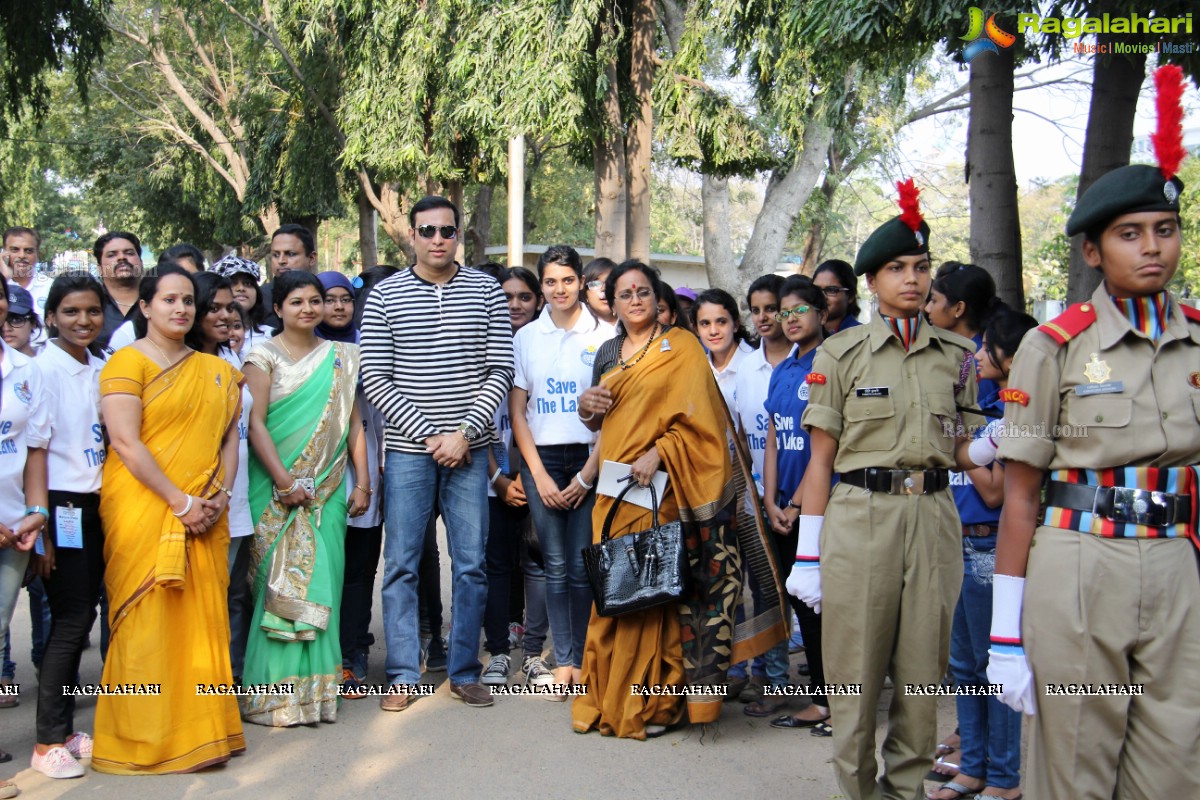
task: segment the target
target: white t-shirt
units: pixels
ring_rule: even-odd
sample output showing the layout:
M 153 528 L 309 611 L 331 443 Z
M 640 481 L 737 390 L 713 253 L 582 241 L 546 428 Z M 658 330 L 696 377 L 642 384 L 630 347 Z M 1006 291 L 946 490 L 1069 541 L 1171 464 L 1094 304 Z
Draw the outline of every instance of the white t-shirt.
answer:
M 734 381 L 734 403 L 729 407 L 740 432 L 745 435 L 751 456 L 754 481 L 760 497 L 764 494 L 763 475 L 769 416 L 764 408 L 773 368 L 767 360 L 764 345 L 758 348 L 743 358 L 736 371 Z
M 33 301 L 33 309 L 42 325 L 38 332 L 31 338 L 30 343 L 35 351 L 39 350 L 48 340 L 48 334 L 46 330 L 45 305 L 53 279 L 48 275 L 39 272 L 32 277 L 28 286 L 21 287 L 30 293 Z M 20 286 L 19 281 L 13 280 L 9 282 Z
M 250 415 L 253 404 L 253 398 L 247 385 L 243 384 L 241 395 L 242 401 L 238 427 L 239 440 L 238 457 L 238 469 L 231 486 L 232 494 L 228 503 L 230 538 L 238 538 L 254 533 L 254 524 L 249 507 L 248 492 L 248 462 L 249 458 L 248 435 Z M 240 370 L 242 366 L 241 359 L 226 348 L 219 348 L 219 355 L 234 367 Z
M 42 374 L 50 429 L 50 440 L 47 458 L 50 490 L 85 494 L 97 492 L 101 489 L 102 472 L 106 454 L 100 416 L 99 376 L 105 362 L 88 353 L 88 364 L 82 364 L 51 340 L 37 357 L 36 362 Z
M 744 341 L 739 341 L 729 362 L 723 370 L 718 371 L 712 363 L 710 353 L 710 368 L 712 368 L 723 397 L 732 414 L 736 407 L 735 382 L 738 371 L 741 367 L 742 361 L 749 355 L 755 352 L 754 348 Z
M 0 339 L 3 356 L 0 365 L 0 522 L 12 529 L 24 518 L 26 505 L 24 491 L 23 474 L 29 448 L 47 448 L 50 436 L 49 411 L 45 396 L 42 373 L 31 358 L 15 350 Z
M 136 341 L 136 333 L 132 321 L 129 320 L 124 322 L 114 331 L 109 340 L 108 349 L 115 353 L 118 350 Z
M 526 417 L 536 445 L 592 444 L 596 436 L 578 419 L 578 398 L 591 385 L 593 365 L 598 347 L 615 335 L 615 327 L 596 319 L 586 307 L 582 308 L 575 325 L 569 330 L 556 327 L 547 306 L 537 320 L 523 327 L 514 338 L 515 386 L 528 392 Z
M 252 327 L 246 330 L 246 331 L 240 356 L 243 358 L 251 352 L 253 348 L 259 344 L 272 338 L 271 328 L 267 326 L 260 326 L 257 328 Z
M 366 397 L 360 384 L 356 392 L 356 402 L 363 426 L 363 434 L 366 438 L 369 475 L 368 484 L 372 491 L 366 513 L 357 517 L 348 517 L 347 523 L 349 527 L 364 528 L 372 527 L 382 524 L 382 510 L 380 500 L 382 493 L 382 486 L 380 465 L 383 459 L 386 421 L 383 416 Z M 345 473 L 345 487 L 348 499 L 358 481 L 351 458 L 347 455 L 347 467 Z

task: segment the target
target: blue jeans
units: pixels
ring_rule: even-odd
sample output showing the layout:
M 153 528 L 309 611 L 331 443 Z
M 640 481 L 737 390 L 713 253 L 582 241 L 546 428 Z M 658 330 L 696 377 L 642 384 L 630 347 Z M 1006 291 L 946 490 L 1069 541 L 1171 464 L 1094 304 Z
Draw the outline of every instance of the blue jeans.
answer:
M 51 613 L 41 578 L 34 578 L 27 587 L 31 622 L 31 660 L 35 669 L 40 669 L 43 655 L 51 624 Z M 16 677 L 16 664 L 11 659 L 11 633 L 6 632 L 3 643 L 2 667 L 0 677 L 12 680 Z
M 523 466 L 521 472 L 531 514 L 545 563 L 546 606 L 554 647 L 555 667 L 581 667 L 593 599 L 582 556 L 582 550 L 592 544 L 592 511 L 595 500 L 595 493 L 590 491 L 580 507 L 567 511 L 549 508 L 542 502 L 529 466 Z M 536 449 L 545 469 L 560 490 L 565 489 L 584 466 L 589 456 L 589 446 L 581 444 L 540 446 Z
M 386 646 L 386 675 L 390 684 L 416 684 L 420 675 L 420 656 L 417 583 L 427 524 L 433 514 L 435 496 L 445 523 L 452 566 L 452 614 L 448 654 L 448 672 L 452 684 L 478 683 L 482 667 L 479 660 L 479 634 L 483 621 L 487 590 L 484 557 L 488 523 L 486 451 L 481 449 L 472 454 L 472 462 L 455 468 L 440 467 L 430 455 L 390 451 L 386 453 L 384 483 L 386 511 L 382 592 Z
M 951 674 L 959 686 L 986 685 L 992 609 L 992 590 L 996 535 L 984 537 L 963 537 L 964 578 L 953 621 L 950 661 Z M 996 697 L 958 695 L 956 699 L 961 745 L 960 769 L 962 774 L 984 779 L 987 786 L 1011 790 L 1019 785 L 1021 714 L 1007 707 Z
M 9 626 L 24 578 L 31 551 L 20 551 L 11 546 L 0 550 L 0 642 L 7 641 Z
M 520 547 L 520 562 L 524 580 L 524 596 L 525 602 L 524 619 L 525 631 L 523 643 L 523 657 L 541 656 L 549 629 L 546 605 L 545 574 L 539 546 L 534 542 L 523 540 Z

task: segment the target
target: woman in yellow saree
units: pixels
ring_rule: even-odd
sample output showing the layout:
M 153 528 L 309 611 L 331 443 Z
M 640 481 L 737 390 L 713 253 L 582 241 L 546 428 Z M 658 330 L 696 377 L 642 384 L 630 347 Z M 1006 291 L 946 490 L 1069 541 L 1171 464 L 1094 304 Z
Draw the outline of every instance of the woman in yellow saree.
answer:
M 241 374 L 222 359 L 193 351 L 183 341 L 194 320 L 194 283 L 184 271 L 163 268 L 158 276 L 144 278 L 139 293 L 141 339 L 117 352 L 100 373 L 101 409 L 112 442 L 104 469 L 100 514 L 104 531 L 105 583 L 110 603 L 111 638 L 102 681 L 110 689 L 129 693 L 98 697 L 92 767 L 101 773 L 128 774 L 190 772 L 225 761 L 246 749 L 234 697 L 202 693 L 198 687 L 227 686 L 231 680 L 227 607 L 228 493 L 237 462 Z
M 256 526 L 250 554 L 254 604 L 243 675 L 245 685 L 273 685 L 278 691 L 240 697 L 244 721 L 273 727 L 335 721 L 343 666 L 338 631 L 344 573 L 347 512 L 356 517 L 368 508 L 370 487 L 365 477 L 347 494 L 344 478 L 348 451 L 359 476 L 368 475 L 366 442 L 354 398 L 360 365 L 358 345 L 318 339 L 313 332 L 323 316 L 325 289 L 315 276 L 295 269 L 277 279 L 273 291 L 275 310 L 284 327 L 279 335 L 253 348 L 244 365 L 254 402 L 251 414 L 250 509 Z
M 572 705 L 573 727 L 579 733 L 598 727 L 602 734 L 639 739 L 660 734 L 676 722 L 713 723 L 719 718 L 729 664 L 759 655 L 786 637 L 782 596 L 761 521 L 741 513 L 749 480 L 748 460 L 739 446 L 732 448 L 731 423 L 702 347 L 692 333 L 656 324 L 658 277 L 640 262 L 625 262 L 610 273 L 606 289 L 623 331 L 596 353 L 596 384 L 580 397 L 580 417 L 589 427 L 600 428 L 600 460 L 631 464 L 634 477 L 645 486 L 656 470 L 665 470 L 669 478 L 660 506 L 661 523 L 677 519 L 683 524 L 691 573 L 690 590 L 684 601 L 618 617 L 592 616 L 585 645 L 582 680 L 588 691 Z M 651 511 L 623 502 L 610 529 L 613 537 L 651 527 Z M 594 542 L 615 499 L 598 494 L 593 514 Z M 686 708 L 681 696 L 635 694 L 632 687 L 689 687 Z M 737 606 L 744 606 L 744 622 L 734 624 Z M 742 591 L 749 584 L 757 587 L 754 593 Z

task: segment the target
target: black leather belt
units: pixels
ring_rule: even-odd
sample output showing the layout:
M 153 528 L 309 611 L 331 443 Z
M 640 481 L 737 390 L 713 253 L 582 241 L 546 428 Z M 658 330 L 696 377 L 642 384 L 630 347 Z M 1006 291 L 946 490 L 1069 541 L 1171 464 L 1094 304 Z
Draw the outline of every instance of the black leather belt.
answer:
M 1088 512 L 1102 516 L 1112 521 L 1157 527 L 1167 527 L 1189 522 L 1191 518 L 1191 498 L 1187 495 L 1178 495 L 1133 488 L 1100 486 L 1053 481 L 1047 481 L 1046 505 Z
M 875 492 L 882 492 L 892 494 L 929 494 L 946 489 L 949 485 L 949 471 L 944 469 L 918 470 L 906 470 L 875 468 L 867 468 L 839 474 L 839 481 Z

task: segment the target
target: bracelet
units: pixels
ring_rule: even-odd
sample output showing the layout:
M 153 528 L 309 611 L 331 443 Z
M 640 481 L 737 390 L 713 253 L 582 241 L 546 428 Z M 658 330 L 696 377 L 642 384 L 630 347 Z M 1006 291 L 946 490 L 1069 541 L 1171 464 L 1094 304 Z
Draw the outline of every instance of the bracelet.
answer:
M 594 486 L 585 482 L 581 477 L 581 473 L 576 473 L 575 479 L 579 484 L 582 487 L 586 490 L 591 490 Z
M 369 496 L 373 495 L 373 491 L 368 484 L 368 486 L 363 486 L 355 484 L 354 488 L 357 490 L 362 491 Z
M 25 515 L 28 516 L 37 513 L 41 513 L 48 521 L 49 517 L 48 509 L 42 506 L 28 506 L 25 511 Z
M 499 466 L 490 479 L 489 482 L 494 487 L 495 483 L 502 474 L 502 470 Z
M 297 478 L 289 488 L 285 490 L 281 490 L 273 486 L 273 497 L 277 500 L 282 497 L 293 493 L 300 485 L 299 481 Z
M 185 506 L 182 511 L 176 512 L 172 509 L 172 513 L 176 518 L 181 518 L 189 513 L 193 507 L 194 499 L 192 495 L 187 495 L 187 501 Z
M 581 413 L 578 413 L 578 416 L 581 421 L 592 421 L 595 417 L 595 412 L 592 412 L 587 415 L 589 416 L 585 416 Z

